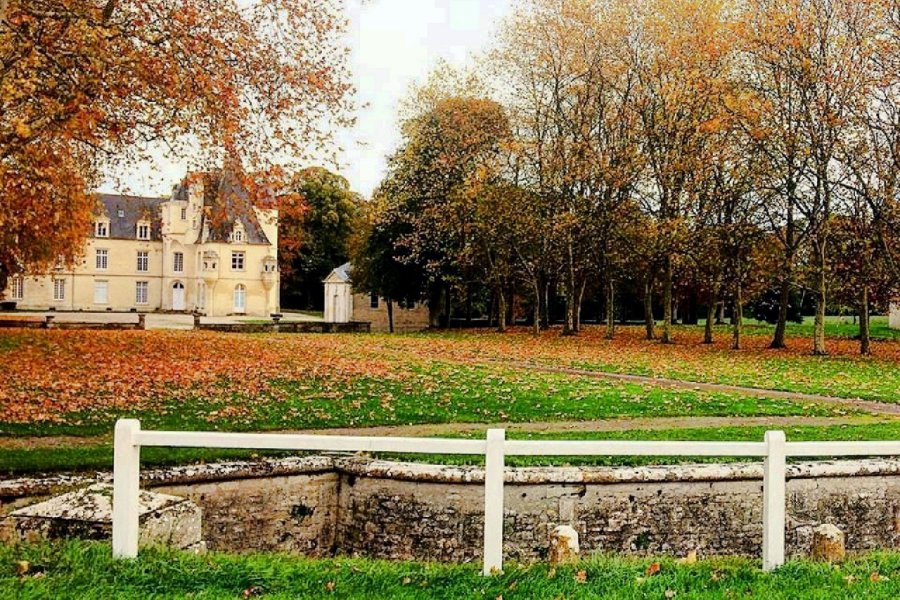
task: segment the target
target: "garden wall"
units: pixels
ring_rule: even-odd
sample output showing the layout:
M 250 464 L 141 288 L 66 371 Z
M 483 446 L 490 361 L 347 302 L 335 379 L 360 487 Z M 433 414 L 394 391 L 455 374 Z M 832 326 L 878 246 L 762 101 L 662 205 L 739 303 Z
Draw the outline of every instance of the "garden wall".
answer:
M 483 472 L 480 468 L 396 463 L 353 457 L 310 457 L 195 466 L 144 472 L 144 485 L 161 492 L 189 498 L 203 509 L 203 537 L 212 550 L 285 550 L 317 556 L 356 554 L 382 558 L 469 561 L 480 557 L 483 520 Z M 762 465 L 746 463 L 725 465 L 695 465 L 630 468 L 508 468 L 505 501 L 505 551 L 507 558 L 529 561 L 545 557 L 551 529 L 560 524 L 572 525 L 580 534 L 582 553 L 602 551 L 642 554 L 666 553 L 681 556 L 694 549 L 701 555 L 759 555 L 762 532 Z M 806 554 L 815 526 L 831 522 L 845 532 L 848 551 L 898 547 L 900 540 L 900 460 L 865 460 L 793 464 L 788 468 L 787 553 Z M 64 484 L 50 479 L 0 482 L 0 512 L 4 513 Z M 68 487 L 79 482 L 71 479 L 64 482 Z

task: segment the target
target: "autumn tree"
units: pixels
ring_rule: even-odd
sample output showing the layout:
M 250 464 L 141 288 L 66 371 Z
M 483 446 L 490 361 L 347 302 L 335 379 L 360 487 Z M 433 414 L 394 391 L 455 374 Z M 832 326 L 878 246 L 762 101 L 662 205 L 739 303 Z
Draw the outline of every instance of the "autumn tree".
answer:
M 713 0 L 656 0 L 640 4 L 635 13 L 634 32 L 629 41 L 631 65 L 638 77 L 637 109 L 640 119 L 641 149 L 650 167 L 643 195 L 645 208 L 658 222 L 659 243 L 664 247 L 662 271 L 663 306 L 662 343 L 672 342 L 673 300 L 674 276 L 680 251 L 686 240 L 686 227 L 695 193 L 692 189 L 694 175 L 707 161 L 711 134 L 717 130 L 722 112 L 722 86 L 726 83 L 733 49 L 729 15 L 723 3 Z
M 347 123 L 350 98 L 340 1 L 263 0 L 249 4 L 235 0 L 4 0 L 0 8 L 0 226 L 0 289 L 11 272 L 38 272 L 56 263 L 59 257 L 73 261 L 87 232 L 94 201 L 88 193 L 97 183 L 102 172 L 140 160 L 154 144 L 201 161 L 220 161 L 224 155 L 239 154 L 247 171 L 261 170 L 272 156 L 298 158 L 319 147 L 336 124 Z
M 354 289 L 361 292 L 372 293 L 384 298 L 387 306 L 389 331 L 394 332 L 394 305 L 398 302 L 410 305 L 426 298 L 428 290 L 426 273 L 423 266 L 410 259 L 407 249 L 397 246 L 396 241 L 410 235 L 410 224 L 403 214 L 400 206 L 389 201 L 380 189 L 375 192 L 373 200 L 363 206 L 358 228 L 351 241 L 352 274 Z
M 852 135 L 846 137 L 839 150 L 839 159 L 844 173 L 840 188 L 840 215 L 835 224 L 835 251 L 830 264 L 838 283 L 837 292 L 842 300 L 858 309 L 860 349 L 862 354 L 870 353 L 869 318 L 869 305 L 885 308 L 894 295 L 900 292 L 900 198 L 900 100 L 897 93 L 899 82 L 897 74 L 900 64 L 900 12 L 883 3 L 875 3 L 868 7 L 878 35 L 872 35 L 869 19 L 851 22 L 847 28 L 855 35 L 867 36 L 874 49 L 868 56 L 865 101 L 856 105 L 851 112 Z
M 578 332 L 580 324 L 580 310 L 587 281 L 599 271 L 605 280 L 606 295 L 611 314 L 620 256 L 616 228 L 622 225 L 641 166 L 635 133 L 637 122 L 633 104 L 637 79 L 627 60 L 624 42 L 627 25 L 625 6 L 586 0 L 562 2 L 532 0 L 506 22 L 498 45 L 491 57 L 495 71 L 507 90 L 501 94 L 512 115 L 519 154 L 517 181 L 544 201 L 551 237 L 545 247 L 557 253 L 566 297 L 566 316 L 563 334 Z
M 749 4 L 747 47 L 752 58 L 750 77 L 760 98 L 758 120 L 751 125 L 772 165 L 775 176 L 771 187 L 781 201 L 772 226 L 781 233 L 785 254 L 781 309 L 773 347 L 783 347 L 784 327 L 794 259 L 804 239 L 809 242 L 812 271 L 810 288 L 816 300 L 813 354 L 825 354 L 825 318 L 828 282 L 828 251 L 831 221 L 834 217 L 843 174 L 838 161 L 842 146 L 852 135 L 852 114 L 867 103 L 868 80 L 875 40 L 878 36 L 878 1 L 828 0 L 813 3 L 802 0 L 755 0 Z
M 403 143 L 389 161 L 389 173 L 381 187 L 381 193 L 388 198 L 393 210 L 407 223 L 407 232 L 395 242 L 408 261 L 424 266 L 432 290 L 442 289 L 444 295 L 445 317 L 449 318 L 451 288 L 473 281 L 490 281 L 499 299 L 507 261 L 490 261 L 491 254 L 484 254 L 490 241 L 484 234 L 501 225 L 496 216 L 484 213 L 484 203 L 495 180 L 509 135 L 508 120 L 501 106 L 489 99 L 470 96 L 434 96 L 429 89 L 427 96 L 422 96 L 421 111 L 410 116 L 403 124 Z

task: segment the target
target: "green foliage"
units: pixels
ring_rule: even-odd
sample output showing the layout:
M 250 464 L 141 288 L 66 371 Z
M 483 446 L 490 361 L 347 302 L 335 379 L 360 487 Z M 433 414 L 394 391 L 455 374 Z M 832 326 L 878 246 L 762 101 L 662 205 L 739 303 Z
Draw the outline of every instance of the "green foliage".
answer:
M 293 308 L 322 310 L 324 297 L 322 281 L 332 269 L 348 261 L 350 252 L 350 239 L 358 225 L 362 199 L 351 190 L 346 179 L 319 167 L 313 167 L 298 173 L 289 186 L 304 199 L 304 210 L 299 218 L 282 221 L 280 235 L 296 239 L 299 247 L 296 253 L 290 255 L 287 263 L 282 265 L 282 305 Z

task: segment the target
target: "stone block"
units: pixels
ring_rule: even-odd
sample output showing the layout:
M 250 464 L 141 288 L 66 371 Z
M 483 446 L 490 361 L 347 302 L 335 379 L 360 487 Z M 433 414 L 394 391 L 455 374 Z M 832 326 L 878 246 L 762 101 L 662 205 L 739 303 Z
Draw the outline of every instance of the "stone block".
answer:
M 578 532 L 570 526 L 562 525 L 554 528 L 550 536 L 549 553 L 549 561 L 551 565 L 567 564 L 578 561 L 580 552 Z
M 8 514 L 0 525 L 0 541 L 8 543 L 66 538 L 75 538 L 91 540 L 107 540 L 111 538 L 112 524 L 112 486 L 107 484 L 98 484 L 54 497 L 46 501 L 20 508 Z M 139 498 L 140 546 L 166 546 L 182 549 L 202 549 L 201 510 L 196 504 L 179 497 L 141 490 Z
M 829 562 L 838 562 L 844 559 L 846 554 L 844 533 L 836 526 L 832 524 L 822 524 L 813 531 L 813 538 L 811 552 L 812 558 Z

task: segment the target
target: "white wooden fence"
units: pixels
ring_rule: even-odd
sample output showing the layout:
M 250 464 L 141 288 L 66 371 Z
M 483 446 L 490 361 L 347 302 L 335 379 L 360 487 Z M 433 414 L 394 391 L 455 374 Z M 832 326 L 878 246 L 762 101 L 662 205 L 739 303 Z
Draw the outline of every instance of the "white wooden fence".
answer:
M 485 439 L 414 438 L 248 433 L 141 431 L 139 420 L 123 419 L 116 422 L 114 445 L 114 480 L 112 542 L 113 557 L 135 558 L 138 550 L 139 516 L 138 507 L 140 460 L 140 449 L 144 446 L 260 449 L 310 451 L 387 452 L 426 454 L 485 455 L 485 507 L 483 553 L 483 571 L 486 575 L 502 569 L 503 555 L 504 470 L 506 456 L 681 456 L 764 457 L 762 566 L 764 570 L 773 570 L 784 563 L 785 501 L 785 474 L 787 457 L 883 456 L 900 455 L 900 441 L 848 442 L 787 442 L 783 431 L 767 431 L 762 442 L 634 441 L 552 441 L 506 440 L 504 429 L 489 429 Z

